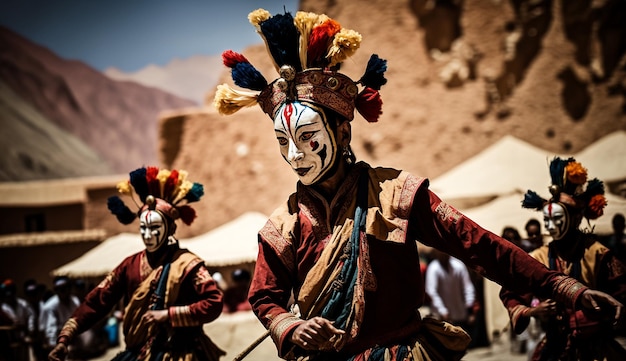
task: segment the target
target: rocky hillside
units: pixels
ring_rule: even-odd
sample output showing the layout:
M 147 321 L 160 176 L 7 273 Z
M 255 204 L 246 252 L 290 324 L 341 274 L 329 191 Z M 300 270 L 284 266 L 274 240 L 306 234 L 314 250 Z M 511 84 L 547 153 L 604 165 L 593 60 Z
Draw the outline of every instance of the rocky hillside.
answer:
M 361 77 L 370 54 L 375 53 L 388 60 L 387 84 L 382 88 L 383 114 L 378 123 L 369 124 L 358 115 L 353 122 L 353 144 L 357 157 L 374 165 L 395 166 L 423 176 L 436 177 L 508 134 L 555 153 L 577 152 L 602 136 L 619 129 L 626 129 L 626 33 L 626 10 L 624 1 L 510 1 L 342 0 L 324 1 L 302 0 L 300 10 L 323 12 L 336 19 L 345 27 L 359 31 L 363 36 L 362 48 L 344 64 L 342 71 L 355 79 Z M 194 232 L 200 233 L 223 223 L 248 210 L 270 213 L 294 189 L 296 178 L 281 159 L 269 119 L 256 107 L 225 118 L 216 114 L 211 105 L 213 94 L 207 94 L 206 109 L 170 113 L 161 118 L 161 161 L 167 165 L 186 169 L 205 184 L 208 199 L 197 206 L 200 218 L 194 225 Z M 271 81 L 277 77 L 262 46 L 246 49 L 244 55 Z M 230 82 L 228 71 L 224 71 L 221 81 Z
M 0 181 L 14 181 L 84 176 L 91 176 L 95 174 L 125 173 L 140 165 L 157 163 L 157 121 L 161 111 L 192 106 L 193 102 L 153 88 L 149 88 L 135 83 L 114 81 L 83 63 L 60 58 L 45 48 L 31 42 L 6 28 L 0 27 L 0 104 L 1 108 L 0 119 L 3 129 Z

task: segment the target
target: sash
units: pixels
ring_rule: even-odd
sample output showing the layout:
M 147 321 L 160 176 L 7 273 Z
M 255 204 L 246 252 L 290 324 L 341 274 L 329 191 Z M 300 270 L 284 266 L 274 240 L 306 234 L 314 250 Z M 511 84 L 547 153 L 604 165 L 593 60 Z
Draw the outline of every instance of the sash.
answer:
M 337 338 L 334 342 L 335 349 L 341 349 L 345 343 L 355 338 L 363 318 L 364 306 L 364 289 L 360 263 L 362 259 L 361 254 L 367 251 L 367 241 L 365 231 L 365 223 L 368 204 L 368 180 L 367 171 L 363 171 L 359 177 L 357 192 L 357 202 L 353 221 L 348 219 L 342 227 L 337 227 L 328 244 L 323 251 L 319 259 L 309 272 L 302 285 L 298 299 L 298 305 L 305 319 L 311 318 L 318 315 L 334 322 L 335 327 L 346 330 L 346 334 Z
M 168 271 L 163 267 L 158 267 L 151 272 L 141 283 L 134 292 L 124 312 L 123 327 L 125 338 L 125 342 L 128 349 L 137 350 L 143 347 L 158 333 L 160 325 L 147 323 L 141 318 L 149 309 L 153 309 L 157 302 L 161 304 L 161 309 L 169 306 L 177 299 L 180 282 L 188 265 L 196 259 L 195 255 L 189 252 L 182 250 L 178 250 L 175 254 L 172 263 L 167 265 L 170 271 Z M 169 273 L 159 280 L 159 284 L 162 289 L 164 294 L 161 300 L 158 299 L 153 286 L 158 277 L 165 272 Z

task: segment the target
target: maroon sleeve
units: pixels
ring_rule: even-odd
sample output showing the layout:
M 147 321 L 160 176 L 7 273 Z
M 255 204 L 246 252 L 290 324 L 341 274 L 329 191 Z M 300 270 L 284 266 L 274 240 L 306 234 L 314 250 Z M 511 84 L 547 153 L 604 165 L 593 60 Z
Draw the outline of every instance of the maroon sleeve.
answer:
M 201 325 L 215 320 L 221 313 L 223 306 L 223 294 L 203 264 L 200 262 L 190 266 L 190 271 L 185 274 L 182 287 L 178 298 L 177 305 L 169 308 L 170 321 L 173 327 L 184 327 Z
M 441 200 L 432 192 L 423 186 L 416 194 L 411 215 L 412 234 L 423 243 L 447 253 L 463 261 L 466 265 L 485 277 L 512 291 L 521 292 L 531 292 L 542 298 L 553 298 L 574 304 L 579 295 L 587 288 L 555 271 L 551 271 L 520 248 L 481 227 L 454 208 Z

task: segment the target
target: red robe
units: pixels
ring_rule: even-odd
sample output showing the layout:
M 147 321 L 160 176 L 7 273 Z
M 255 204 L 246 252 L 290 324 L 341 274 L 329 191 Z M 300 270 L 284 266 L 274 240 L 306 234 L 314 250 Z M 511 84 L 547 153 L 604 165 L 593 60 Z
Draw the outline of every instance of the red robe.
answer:
M 603 319 L 602 315 L 597 315 L 574 310 L 568 304 L 557 308 L 557 314 L 542 325 L 547 333 L 537 346 L 532 357 L 534 361 L 551 359 L 568 360 L 576 360 L 580 359 L 591 360 L 626 360 L 626 351 L 614 341 L 613 319 L 612 314 Z M 589 237 L 585 236 L 584 252 L 579 262 L 580 266 L 577 277 L 582 283 L 591 288 L 606 292 L 622 303 L 626 302 L 626 265 L 620 260 L 605 246 L 593 240 L 593 236 Z M 528 326 L 530 318 L 527 314 L 536 296 L 531 293 L 517 293 L 503 288 L 500 294 L 502 300 L 509 313 L 514 332 L 521 333 Z M 550 268 L 550 244 L 531 251 L 530 255 Z M 569 275 L 574 273 L 575 265 L 555 256 L 554 269 Z M 540 300 L 546 299 L 539 296 Z
M 150 294 L 154 292 L 163 265 L 153 269 L 148 263 L 146 251 L 142 251 L 128 257 L 111 272 L 101 283 L 90 292 L 61 331 L 59 339 L 72 337 L 90 328 L 97 322 L 102 319 L 122 300 L 126 309 L 124 317 L 124 327 L 127 349 L 136 353 L 142 351 L 143 344 L 135 344 L 130 340 L 147 338 L 139 333 L 144 332 L 145 328 L 138 331 L 129 331 L 138 327 L 136 320 L 134 326 L 128 319 L 130 312 L 128 306 L 143 282 L 149 277 L 153 278 L 148 290 L 141 290 L 149 295 L 143 298 L 150 300 Z M 176 246 L 171 246 L 174 260 L 187 259 L 184 263 L 180 263 L 184 269 L 176 271 L 172 268 L 169 273 L 168 282 L 168 293 L 165 298 L 165 305 L 169 313 L 168 329 L 180 331 L 191 338 L 202 334 L 202 325 L 216 319 L 222 311 L 222 293 L 204 265 L 202 260 L 186 250 L 181 250 Z M 133 308 L 138 312 L 143 313 L 138 306 Z M 174 300 L 170 294 L 177 294 Z
M 287 336 L 302 321 L 290 315 L 288 309 L 292 290 L 296 299 L 310 297 L 301 293 L 301 287 L 327 245 L 350 233 L 354 214 L 358 175 L 364 168 L 368 177 L 368 189 L 366 231 L 367 239 L 359 266 L 363 275 L 361 283 L 363 287 L 362 316 L 355 324 L 357 334 L 340 350 L 347 355 L 354 355 L 380 344 L 392 345 L 418 333 L 421 321 L 417 310 L 423 303 L 425 294 L 416 241 L 441 250 L 463 261 L 471 268 L 506 287 L 528 289 L 543 295 L 552 296 L 557 288 L 561 289 L 560 298 L 572 304 L 586 288 L 566 278 L 554 271 L 550 271 L 523 251 L 498 236 L 483 229 L 442 201 L 428 189 L 428 181 L 394 169 L 374 168 L 360 161 L 353 167 L 333 198 L 329 203 L 311 187 L 298 184 L 297 190 L 282 207 L 275 211 L 259 234 L 259 253 L 248 298 L 259 320 L 269 329 L 282 357 L 286 357 L 292 348 Z

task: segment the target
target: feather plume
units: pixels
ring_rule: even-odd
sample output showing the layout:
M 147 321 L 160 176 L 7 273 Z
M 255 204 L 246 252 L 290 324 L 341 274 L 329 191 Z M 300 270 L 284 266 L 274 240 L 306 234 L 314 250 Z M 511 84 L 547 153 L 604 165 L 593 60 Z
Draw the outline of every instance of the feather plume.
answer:
M 540 210 L 542 209 L 544 204 L 547 200 L 538 195 L 537 193 L 531 190 L 528 190 L 524 196 L 524 198 L 522 202 L 522 207 L 525 208 L 529 209 Z
M 331 45 L 326 56 L 329 60 L 328 67 L 332 67 L 342 62 L 356 52 L 360 46 L 362 38 L 361 34 L 355 31 L 347 29 L 341 29 L 334 37 Z
M 299 34 L 298 30 L 294 24 L 292 15 L 288 12 L 284 14 L 278 14 L 260 23 L 260 28 L 268 50 L 274 61 L 277 71 L 284 65 L 292 65 L 297 72 L 302 70 L 300 63 L 298 50 L 299 46 Z
M 225 84 L 217 85 L 217 88 L 213 103 L 219 113 L 223 115 L 228 115 L 233 114 L 244 107 L 249 107 L 257 104 L 257 100 L 258 92 L 236 90 Z
M 146 178 L 147 169 L 144 167 L 136 169 L 135 171 L 130 172 L 130 182 L 133 187 L 135 191 L 138 195 L 142 203 L 145 202 L 146 198 L 149 194 L 149 189 L 148 184 Z
M 165 191 L 165 184 L 171 173 L 171 171 L 167 169 L 159 169 L 159 172 L 157 173 L 157 177 L 156 177 L 159 182 L 159 193 L 153 196 L 161 198 L 165 200 L 169 200 L 167 198 L 168 194 Z
M 370 58 L 366 67 L 366 71 L 359 81 L 359 82 L 365 86 L 378 90 L 383 86 L 388 80 L 383 76 L 387 69 L 387 63 L 385 59 L 381 59 L 377 54 L 372 54 Z
M 111 213 L 115 215 L 119 222 L 126 225 L 132 223 L 136 217 L 136 214 L 131 211 L 118 196 L 112 196 L 107 199 L 107 206 Z
M 378 91 L 368 87 L 366 87 L 360 92 L 355 100 L 355 106 L 359 113 L 369 122 L 377 122 L 379 117 L 382 113 L 382 100 Z
M 339 23 L 332 19 L 329 18 L 321 24 L 314 27 L 309 37 L 308 48 L 307 67 L 316 67 L 325 68 L 329 63 L 325 57 L 328 51 L 328 48 L 335 34 L 338 33 L 341 28 Z

